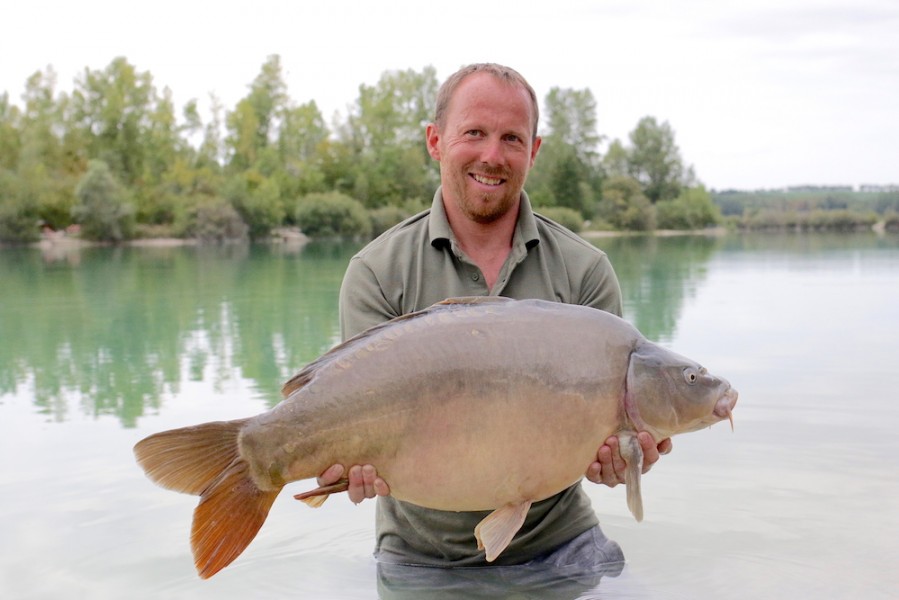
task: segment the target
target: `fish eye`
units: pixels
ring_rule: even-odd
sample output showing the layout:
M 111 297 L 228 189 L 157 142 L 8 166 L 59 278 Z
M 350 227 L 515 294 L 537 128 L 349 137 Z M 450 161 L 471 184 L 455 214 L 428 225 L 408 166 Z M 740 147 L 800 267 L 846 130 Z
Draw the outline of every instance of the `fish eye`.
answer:
M 689 367 L 683 370 L 685 381 L 689 384 L 693 384 L 697 381 L 698 377 L 696 370 Z

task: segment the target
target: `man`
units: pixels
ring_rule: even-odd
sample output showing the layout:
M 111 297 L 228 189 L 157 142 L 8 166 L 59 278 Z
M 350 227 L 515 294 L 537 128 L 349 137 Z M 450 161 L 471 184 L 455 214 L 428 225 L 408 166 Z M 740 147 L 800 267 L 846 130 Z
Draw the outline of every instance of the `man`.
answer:
M 350 262 L 340 291 L 340 321 L 344 339 L 382 322 L 453 296 L 500 295 L 521 299 L 534 298 L 587 305 L 621 315 L 621 298 L 618 280 L 605 254 L 564 228 L 533 213 L 523 187 L 542 142 L 537 134 L 538 106 L 534 90 L 516 71 L 499 65 L 479 64 L 463 68 L 444 83 L 438 95 L 435 120 L 425 128 L 428 153 L 440 163 L 441 183 L 431 209 L 396 226 L 362 249 Z M 354 465 L 348 471 L 350 499 L 355 502 L 378 495 L 376 556 L 381 562 L 436 566 L 482 566 L 488 564 L 476 547 L 472 530 L 487 513 L 441 512 L 397 501 L 389 496 L 389 483 L 378 478 L 375 467 Z M 596 565 L 623 560 L 619 547 L 603 535 L 589 500 L 579 483 L 547 500 L 533 504 L 522 528 L 494 565 L 522 564 L 545 559 Z M 601 447 L 586 474 L 588 480 L 613 486 L 624 481 L 624 466 L 614 436 Z M 669 439 L 657 446 L 648 434 L 638 436 L 645 453 L 645 471 L 671 448 Z M 319 477 L 324 486 L 343 476 L 344 466 L 334 465 Z

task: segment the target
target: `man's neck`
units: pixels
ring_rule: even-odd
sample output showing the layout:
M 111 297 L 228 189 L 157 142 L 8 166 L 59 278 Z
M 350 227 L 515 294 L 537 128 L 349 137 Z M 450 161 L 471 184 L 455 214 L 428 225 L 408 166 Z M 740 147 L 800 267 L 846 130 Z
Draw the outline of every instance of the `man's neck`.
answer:
M 468 218 L 451 205 L 451 201 L 444 200 L 444 206 L 450 226 L 462 250 L 480 269 L 485 278 L 488 289 L 492 289 L 505 262 L 511 251 L 513 238 L 518 218 L 520 200 L 505 214 L 498 219 L 489 223 L 479 223 Z

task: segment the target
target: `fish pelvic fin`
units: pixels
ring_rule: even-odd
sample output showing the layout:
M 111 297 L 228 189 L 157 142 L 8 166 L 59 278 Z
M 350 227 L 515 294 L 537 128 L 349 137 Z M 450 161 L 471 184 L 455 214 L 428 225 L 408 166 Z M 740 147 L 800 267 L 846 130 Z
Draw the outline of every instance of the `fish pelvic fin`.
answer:
M 343 478 L 330 485 L 318 487 L 312 490 L 294 495 L 294 498 L 303 502 L 313 508 L 317 508 L 323 505 L 324 503 L 332 493 L 339 493 L 347 491 L 349 487 L 349 483 L 348 479 Z
M 504 551 L 523 524 L 532 501 L 528 500 L 517 504 L 508 504 L 493 511 L 478 524 L 474 531 L 478 544 L 478 550 L 486 550 L 486 561 L 492 562 Z
M 134 450 L 138 462 L 150 479 L 162 487 L 200 496 L 200 501 L 194 513 L 191 541 L 197 571 L 203 579 L 210 577 L 233 561 L 249 544 L 263 524 L 280 489 L 260 490 L 249 473 L 249 465 L 240 457 L 238 443 L 239 434 L 247 419 L 210 423 L 161 432 L 150 436 L 137 443 Z
M 626 464 L 625 477 L 627 505 L 637 522 L 643 521 L 643 509 L 641 485 L 641 480 L 643 465 L 643 450 L 636 436 L 626 432 L 618 432 L 618 436 L 620 453 Z

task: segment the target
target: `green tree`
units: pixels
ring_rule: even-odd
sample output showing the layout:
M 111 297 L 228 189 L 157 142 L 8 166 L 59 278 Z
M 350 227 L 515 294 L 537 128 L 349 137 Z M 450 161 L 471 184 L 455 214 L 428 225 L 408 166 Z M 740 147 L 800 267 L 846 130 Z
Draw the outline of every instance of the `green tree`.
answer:
M 529 177 L 528 188 L 536 206 L 558 206 L 573 209 L 588 218 L 592 216 L 601 185 L 598 146 L 602 139 L 596 129 L 596 102 L 589 89 L 576 90 L 553 87 L 544 100 L 547 128 L 542 134 L 543 142 L 535 166 Z
M 312 192 L 321 192 L 326 190 L 324 159 L 329 137 L 329 131 L 315 102 L 311 101 L 307 103 L 285 109 L 283 125 L 279 133 L 278 149 L 283 167 L 279 180 L 282 193 L 286 199 L 296 198 Z
M 65 128 L 65 112 L 68 100 L 65 96 L 55 94 L 56 74 L 49 66 L 46 71 L 34 73 L 27 81 L 24 96 L 24 110 L 20 121 L 18 153 L 15 170 L 20 183 L 18 187 L 20 201 L 30 206 L 45 224 L 55 229 L 67 226 L 71 221 L 71 209 L 74 203 L 73 191 L 77 180 L 77 175 L 68 156 L 60 134 Z
M 439 179 L 437 168 L 427 153 L 424 141 L 424 126 L 433 118 L 436 93 L 438 85 L 435 68 L 428 66 L 419 73 L 413 70 L 384 72 L 375 86 L 361 85 L 356 103 L 343 126 L 338 129 L 338 141 L 341 148 L 332 148 L 331 158 L 337 171 L 344 174 L 334 181 L 335 187 L 359 199 L 368 209 L 390 204 L 398 205 L 408 200 L 430 197 Z
M 17 166 L 21 147 L 20 132 L 20 110 L 9 101 L 8 92 L 3 92 L 0 96 L 0 172 L 14 170 Z
M 630 134 L 631 147 L 628 153 L 629 174 L 640 183 L 646 196 L 653 202 L 676 198 L 681 190 L 684 174 L 684 164 L 674 138 L 674 131 L 667 122 L 658 123 L 654 117 L 644 117 L 639 121 L 637 126 Z
M 82 76 L 76 79 L 76 87 L 72 97 L 72 108 L 74 121 L 87 145 L 89 157 L 104 161 L 116 177 L 129 188 L 139 185 L 144 174 L 146 157 L 145 134 L 150 113 L 156 103 L 156 93 L 149 72 L 140 72 L 123 57 L 118 57 L 103 71 L 86 70 Z
M 226 116 L 228 132 L 226 144 L 230 154 L 229 164 L 233 173 L 259 166 L 259 162 L 267 150 L 273 145 L 279 134 L 288 100 L 286 85 L 283 79 L 280 57 L 272 54 L 263 65 L 260 72 L 250 86 L 250 92 L 246 97 L 240 100 L 234 110 Z
M 610 144 L 602 160 L 602 168 L 605 175 L 612 177 L 616 176 L 621 177 L 625 177 L 629 175 L 629 154 L 627 149 L 619 139 L 615 139 Z
M 122 241 L 131 237 L 134 223 L 134 210 L 126 192 L 116 179 L 104 161 L 91 160 L 88 170 L 79 182 L 75 191 L 77 203 L 73 208 L 73 216 L 81 226 L 81 235 L 87 239 L 117 242 Z

